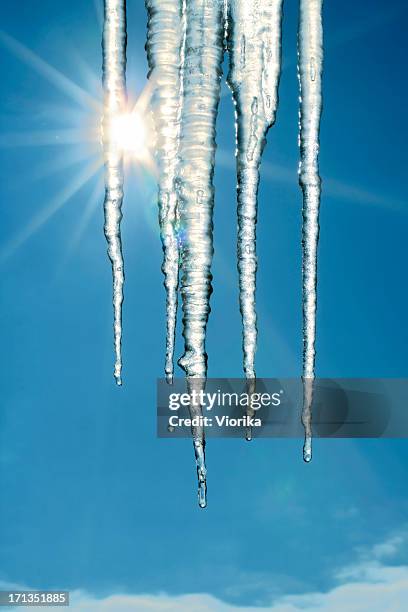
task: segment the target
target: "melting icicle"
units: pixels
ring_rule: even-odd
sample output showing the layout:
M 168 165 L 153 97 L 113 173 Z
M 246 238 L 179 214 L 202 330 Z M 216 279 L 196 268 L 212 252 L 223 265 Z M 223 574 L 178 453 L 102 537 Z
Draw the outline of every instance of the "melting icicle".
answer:
M 252 441 L 252 427 L 249 423 L 250 423 L 249 419 L 253 418 L 255 415 L 255 411 L 252 407 L 252 397 L 256 390 L 256 378 L 249 378 L 246 382 L 246 392 L 251 399 L 251 401 L 246 408 L 246 415 L 248 418 L 248 422 L 245 428 L 245 437 L 247 441 Z
M 207 491 L 206 476 L 205 453 L 205 434 L 203 425 L 200 425 L 191 427 L 196 462 L 198 485 L 198 503 L 201 508 L 205 508 L 207 504 Z M 202 408 L 199 402 L 193 403 L 194 392 L 196 393 L 195 397 L 199 397 L 201 391 L 204 391 L 205 385 L 205 379 L 191 378 L 187 378 L 187 389 L 192 399 L 189 409 L 191 419 L 202 416 Z
M 153 82 L 152 109 L 156 135 L 156 158 L 159 174 L 159 218 L 163 251 L 163 263 L 164 283 L 166 290 L 166 351 L 165 372 L 167 381 L 171 383 L 173 379 L 173 362 L 177 308 L 178 275 L 179 267 L 179 254 L 176 229 L 177 210 L 176 178 L 178 154 L 180 115 L 182 104 L 182 90 L 181 67 L 183 61 L 185 33 L 185 21 L 183 17 L 183 0 L 145 0 L 148 16 L 148 27 L 146 48 L 150 72 L 149 77 Z
M 228 48 L 231 57 L 228 83 L 232 91 L 236 110 L 237 165 L 238 185 L 238 259 L 240 304 L 243 326 L 244 371 L 247 378 L 255 378 L 255 368 L 254 364 L 257 338 L 257 322 L 255 305 L 256 273 L 257 268 L 256 247 L 257 197 L 259 179 L 259 169 L 267 131 L 274 124 L 278 102 L 278 89 L 281 65 L 281 34 L 282 0 L 259 0 L 255 3 L 244 0 L 230 0 L 230 13 L 231 23 L 228 41 Z
M 304 338 L 303 361 L 303 379 L 304 391 L 302 421 L 305 429 L 304 460 L 310 462 L 312 455 L 312 436 L 311 415 L 313 396 L 313 383 L 315 375 L 316 296 L 317 272 L 317 251 L 319 231 L 319 212 L 321 185 L 318 166 L 319 138 L 320 119 L 322 107 L 321 81 L 322 75 L 323 51 L 322 0 L 300 0 L 299 50 L 300 112 L 300 153 L 299 180 L 303 193 L 303 334 Z
M 120 227 L 122 215 L 121 210 L 123 198 L 123 153 L 120 145 L 115 138 L 115 123 L 124 111 L 126 102 L 126 84 L 125 80 L 126 60 L 126 0 L 105 0 L 104 5 L 103 52 L 103 84 L 104 88 L 103 139 L 105 171 L 105 196 L 104 207 L 105 219 L 104 230 L 108 245 L 108 254 L 112 264 L 113 282 L 114 330 L 115 363 L 114 374 L 118 386 L 122 384 L 121 374 L 122 364 L 121 358 L 122 312 L 124 275 Z
M 221 67 L 223 55 L 224 23 L 224 0 L 189 0 L 186 5 L 186 36 L 183 81 L 183 92 L 184 96 L 181 126 L 179 184 L 178 190 L 181 244 L 181 291 L 183 303 L 183 333 L 185 344 L 185 351 L 179 362 L 189 379 L 199 378 L 204 385 L 207 372 L 207 356 L 205 350 L 206 327 L 210 310 L 209 302 L 211 291 L 211 266 L 213 251 L 212 231 L 213 227 L 212 216 L 214 195 L 213 180 L 215 153 L 215 125 L 220 94 Z M 203 427 L 193 429 L 193 436 L 199 483 L 199 503 L 202 508 L 206 505 L 206 475 L 204 451 L 205 447 Z

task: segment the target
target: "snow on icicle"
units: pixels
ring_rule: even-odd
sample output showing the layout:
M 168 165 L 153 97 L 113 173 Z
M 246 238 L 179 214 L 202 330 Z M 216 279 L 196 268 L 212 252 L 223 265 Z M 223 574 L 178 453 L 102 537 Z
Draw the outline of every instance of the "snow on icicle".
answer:
M 259 169 L 267 131 L 274 124 L 278 102 L 278 89 L 281 67 L 281 36 L 282 0 L 259 0 L 255 3 L 244 0 L 230 0 L 229 5 L 230 24 L 228 30 L 228 49 L 231 57 L 228 83 L 233 93 L 236 115 L 236 136 L 238 219 L 238 242 L 237 246 L 239 281 L 240 306 L 243 328 L 244 371 L 247 378 L 255 378 L 255 368 L 254 364 L 257 338 L 257 323 L 255 299 L 257 262 L 256 246 L 257 199 L 259 180 Z
M 159 191 L 158 196 L 160 229 L 163 249 L 163 263 L 162 268 L 166 293 L 166 349 L 165 372 L 167 382 L 171 383 L 173 379 L 173 364 L 178 295 L 179 253 L 176 225 L 177 221 L 177 206 L 176 179 L 178 156 L 180 117 L 182 105 L 182 65 L 184 53 L 185 23 L 182 0 L 145 0 L 148 17 L 147 42 L 146 46 L 149 68 L 149 78 L 153 84 L 153 92 L 151 104 L 156 136 L 156 159 L 158 170 Z
M 104 0 L 103 53 L 103 76 L 104 104 L 102 124 L 105 173 L 105 192 L 104 209 L 105 219 L 104 230 L 108 245 L 108 254 L 112 264 L 113 283 L 114 335 L 115 360 L 114 375 L 118 385 L 122 384 L 121 372 L 122 368 L 121 350 L 122 328 L 122 314 L 124 271 L 120 230 L 120 223 L 122 218 L 123 184 L 123 150 L 115 138 L 115 123 L 124 111 L 126 102 L 126 0 Z
M 180 165 L 178 182 L 181 258 L 181 291 L 183 306 L 183 331 L 185 350 L 178 363 L 184 370 L 190 385 L 201 383 L 188 379 L 199 379 L 204 386 L 207 372 L 207 357 L 205 349 L 206 327 L 210 310 L 211 277 L 211 266 L 213 251 L 213 222 L 212 217 L 214 197 L 213 179 L 215 156 L 215 126 L 220 94 L 220 85 L 224 44 L 224 0 L 189 0 L 186 4 L 186 34 L 183 79 L 183 103 L 180 142 Z M 199 506 L 206 507 L 206 473 L 204 453 L 205 440 L 203 427 L 192 428 L 199 484 Z M 201 411 L 201 406 L 191 406 L 191 412 Z
M 302 233 L 303 259 L 303 382 L 304 390 L 302 420 L 305 430 L 305 439 L 303 455 L 305 461 L 309 462 L 312 457 L 312 416 L 313 384 L 315 376 L 316 301 L 317 271 L 317 252 L 319 232 L 319 213 L 321 186 L 318 164 L 320 119 L 322 108 L 322 76 L 323 52 L 322 0 L 300 0 L 300 17 L 298 42 L 299 48 L 298 68 L 300 87 L 300 132 L 299 136 L 300 150 L 299 182 L 303 192 L 303 229 Z

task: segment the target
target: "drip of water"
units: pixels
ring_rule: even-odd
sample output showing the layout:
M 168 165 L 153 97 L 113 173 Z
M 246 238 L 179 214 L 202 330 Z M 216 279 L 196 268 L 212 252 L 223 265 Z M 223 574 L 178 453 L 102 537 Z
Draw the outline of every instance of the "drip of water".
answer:
M 282 0 L 259 0 L 255 3 L 244 0 L 229 0 L 229 11 L 228 50 L 230 54 L 230 69 L 227 81 L 232 91 L 236 114 L 237 166 L 238 188 L 237 194 L 238 232 L 238 246 L 239 294 L 243 328 L 243 337 L 244 371 L 247 378 L 255 378 L 255 357 L 257 337 L 257 322 L 255 298 L 257 264 L 256 245 L 257 199 L 259 180 L 259 169 L 267 131 L 274 124 L 278 102 L 278 89 L 281 67 L 281 36 Z
M 126 103 L 126 82 L 125 78 L 126 64 L 126 0 L 104 0 L 103 54 L 103 71 L 104 107 L 102 124 L 105 173 L 105 192 L 104 209 L 105 219 L 104 230 L 108 246 L 108 255 L 112 264 L 113 284 L 114 330 L 114 338 L 115 358 L 114 375 L 118 385 L 122 384 L 121 372 L 122 368 L 121 350 L 122 328 L 122 314 L 124 270 L 120 229 L 120 223 L 122 218 L 123 184 L 123 153 L 120 145 L 114 137 L 114 121 L 124 111 Z
M 159 207 L 159 219 L 163 252 L 163 261 L 162 268 L 166 293 L 166 350 L 165 373 L 168 384 L 173 382 L 173 362 L 178 296 L 179 254 L 177 231 L 177 196 L 176 189 L 181 112 L 183 99 L 182 84 L 182 69 L 184 61 L 185 29 L 185 3 L 180 0 L 145 0 L 148 17 L 147 41 L 146 46 L 149 69 L 149 77 L 153 84 L 153 91 L 151 106 L 156 136 L 156 159 L 159 177 L 158 203 Z
M 322 76 L 323 52 L 322 0 L 300 0 L 300 17 L 298 42 L 299 52 L 298 70 L 300 87 L 300 130 L 299 134 L 300 150 L 299 182 L 303 192 L 303 340 L 303 382 L 304 388 L 302 420 L 305 430 L 305 439 L 303 455 L 305 461 L 309 462 L 312 457 L 312 418 L 313 384 L 315 373 L 316 304 L 317 268 L 317 251 L 319 232 L 319 213 L 321 186 L 318 163 L 320 118 L 322 109 Z

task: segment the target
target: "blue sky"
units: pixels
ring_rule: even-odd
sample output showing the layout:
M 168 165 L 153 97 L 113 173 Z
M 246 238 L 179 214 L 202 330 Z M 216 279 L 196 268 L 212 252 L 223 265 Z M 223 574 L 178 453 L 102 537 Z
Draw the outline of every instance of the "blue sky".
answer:
M 0 416 L 0 580 L 36 588 L 68 588 L 90 598 L 165 593 L 170 597 L 199 592 L 233 605 L 254 607 L 279 601 L 279 612 L 286 612 L 282 597 L 327 592 L 357 577 L 338 568 L 365 567 L 369 561 L 385 573 L 407 565 L 406 546 L 400 543 L 385 560 L 374 547 L 406 533 L 408 444 L 404 441 L 316 440 L 312 465 L 302 463 L 300 440 L 208 441 L 209 507 L 203 512 L 197 507 L 194 465 L 190 440 L 157 440 L 155 432 L 155 379 L 162 374 L 164 351 L 164 302 L 154 180 L 143 168 L 129 168 L 124 206 L 123 237 L 126 268 L 126 295 L 124 307 L 124 387 L 118 390 L 113 381 L 111 275 L 102 228 L 102 175 L 100 171 L 61 205 L 99 155 L 99 148 L 85 136 L 98 119 L 96 112 L 74 100 L 60 78 L 58 87 L 11 50 L 1 35 L 0 151 L 2 219 L 0 234 L 2 349 L 1 355 L 2 401 Z M 406 369 L 408 296 L 405 281 L 407 220 L 406 205 L 406 85 L 405 74 L 407 8 L 399 1 L 372 0 L 371 8 L 348 0 L 325 5 L 325 63 L 321 153 L 323 188 L 319 274 L 317 369 L 319 376 L 405 377 Z M 259 200 L 258 278 L 259 344 L 256 369 L 259 376 L 298 376 L 301 371 L 301 196 L 297 181 L 297 97 L 296 58 L 297 3 L 287 0 L 284 21 L 284 62 L 277 124 L 268 135 Z M 216 176 L 214 286 L 207 344 L 210 376 L 239 376 L 241 372 L 241 337 L 237 295 L 233 108 L 225 88 L 220 109 Z M 2 6 L 2 29 L 97 99 L 100 95 L 100 24 L 96 2 L 59 2 L 27 0 Z M 145 86 L 147 69 L 144 48 L 146 15 L 141 0 L 128 1 L 128 81 L 130 97 L 136 98 Z M 43 224 L 49 206 L 56 211 Z M 327 599 L 324 610 L 337 610 Z M 134 600 L 132 609 L 145 609 Z

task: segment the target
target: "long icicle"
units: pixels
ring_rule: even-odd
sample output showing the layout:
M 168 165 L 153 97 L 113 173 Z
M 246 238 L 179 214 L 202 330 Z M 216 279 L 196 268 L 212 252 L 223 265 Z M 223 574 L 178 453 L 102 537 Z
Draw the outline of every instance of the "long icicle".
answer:
M 322 0 L 300 0 L 299 51 L 299 59 L 298 66 L 300 86 L 300 153 L 299 182 L 303 192 L 303 230 L 302 234 L 303 256 L 303 384 L 304 390 L 302 420 L 305 430 L 305 439 L 303 453 L 304 461 L 309 462 L 312 457 L 312 407 L 315 372 L 316 307 L 317 267 L 317 252 L 319 232 L 319 212 L 321 189 L 321 182 L 318 165 L 320 119 L 322 108 L 322 76 L 323 52 Z
M 183 303 L 183 333 L 185 344 L 184 354 L 178 362 L 186 373 L 189 386 L 204 385 L 207 372 L 207 357 L 205 349 L 206 327 L 210 310 L 211 277 L 211 266 L 213 251 L 212 231 L 213 227 L 212 215 L 214 196 L 213 179 L 215 155 L 215 125 L 220 95 L 220 82 L 222 71 L 224 28 L 224 0 L 189 0 L 186 5 L 186 36 L 183 83 L 184 93 L 180 145 L 179 199 L 181 249 L 181 291 Z M 192 428 L 199 487 L 199 506 L 206 507 L 206 491 L 205 442 L 203 426 Z M 194 416 L 195 411 L 201 412 L 201 406 L 191 406 L 190 410 Z
M 182 90 L 181 67 L 184 52 L 185 28 L 182 0 L 146 0 L 148 19 L 147 41 L 146 46 L 149 68 L 149 77 L 153 83 L 152 107 L 156 138 L 156 158 L 159 176 L 159 191 L 158 196 L 160 229 L 163 249 L 163 263 L 162 268 L 166 293 L 166 349 L 165 372 L 167 382 L 173 383 L 173 363 L 177 307 L 179 260 L 178 240 L 176 231 L 177 209 L 176 178 L 178 155 L 180 116 L 182 104 Z
M 281 68 L 281 38 L 282 0 L 262 0 L 256 4 L 243 0 L 230 0 L 230 25 L 228 35 L 228 49 L 231 57 L 228 83 L 232 91 L 236 111 L 237 196 L 238 232 L 237 250 L 239 279 L 239 296 L 243 330 L 243 363 L 245 375 L 249 381 L 249 392 L 255 391 L 255 357 L 257 337 L 257 321 L 255 296 L 257 263 L 256 246 L 257 200 L 261 158 L 266 139 L 266 134 L 275 121 L 278 102 L 278 90 Z M 251 439 L 251 431 L 248 427 L 246 435 L 247 439 Z
M 121 372 L 122 366 L 121 352 L 123 291 L 124 277 L 120 224 L 122 216 L 123 186 L 123 153 L 119 143 L 115 140 L 114 133 L 115 120 L 124 112 L 126 101 L 126 0 L 104 0 L 103 55 L 103 81 L 104 93 L 103 130 L 103 140 L 105 171 L 105 192 L 104 209 L 105 219 L 104 230 L 108 245 L 108 255 L 112 263 L 113 283 L 114 328 L 115 363 L 114 374 L 118 386 L 122 384 Z

